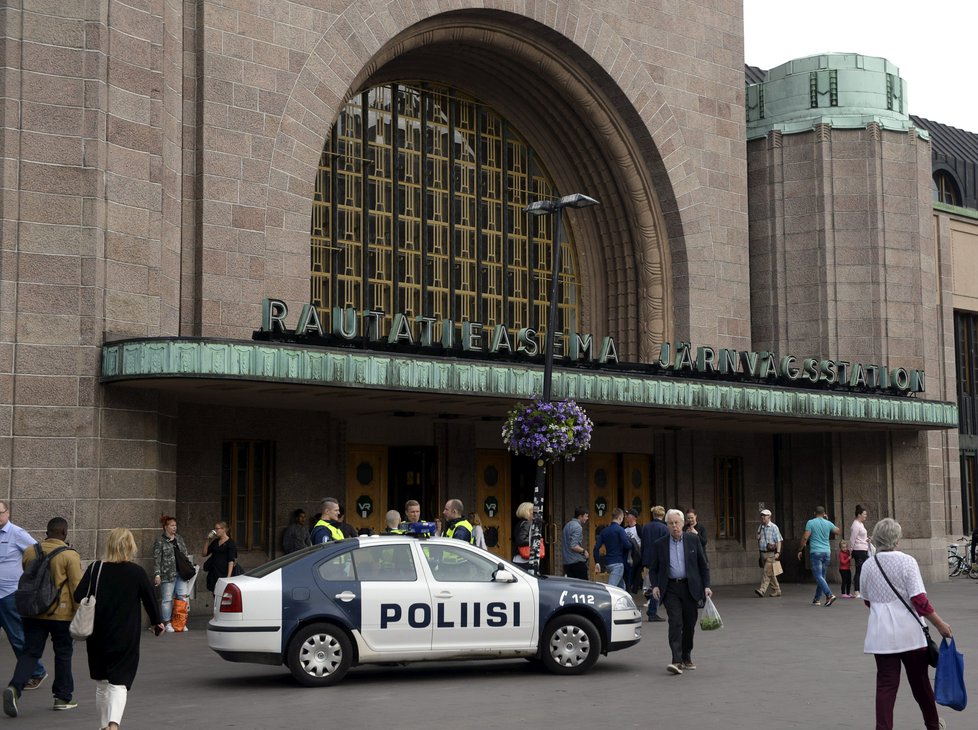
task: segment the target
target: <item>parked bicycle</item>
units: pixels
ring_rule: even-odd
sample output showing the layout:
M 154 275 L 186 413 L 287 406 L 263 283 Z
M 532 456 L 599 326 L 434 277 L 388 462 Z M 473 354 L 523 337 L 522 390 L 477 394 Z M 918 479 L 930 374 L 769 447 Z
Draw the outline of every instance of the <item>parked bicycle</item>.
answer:
M 967 576 L 973 579 L 978 579 L 978 563 L 970 563 L 968 552 L 970 544 L 970 538 L 963 537 L 958 539 L 955 543 L 949 544 L 947 549 L 948 555 L 949 577 Z M 963 547 L 965 554 L 959 554 L 959 548 Z

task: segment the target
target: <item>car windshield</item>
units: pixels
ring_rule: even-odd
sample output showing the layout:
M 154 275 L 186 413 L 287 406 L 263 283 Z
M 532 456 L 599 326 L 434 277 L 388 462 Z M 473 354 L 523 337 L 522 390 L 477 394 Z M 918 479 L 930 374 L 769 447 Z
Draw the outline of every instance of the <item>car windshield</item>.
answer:
M 252 577 L 259 578 L 263 577 L 281 568 L 322 549 L 322 545 L 317 544 L 286 555 L 281 556 L 259 566 L 246 571 L 245 575 Z

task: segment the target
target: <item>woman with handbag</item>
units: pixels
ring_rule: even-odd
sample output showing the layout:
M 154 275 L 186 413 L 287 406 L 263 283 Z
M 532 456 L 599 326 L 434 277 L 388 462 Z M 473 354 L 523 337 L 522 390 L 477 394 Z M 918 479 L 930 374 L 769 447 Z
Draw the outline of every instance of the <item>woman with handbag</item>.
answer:
M 128 692 L 131 688 L 138 668 L 142 618 L 141 607 L 145 609 L 158 636 L 165 629 L 148 575 L 141 566 L 133 562 L 136 554 L 136 540 L 127 528 L 115 528 L 109 533 L 104 558 L 89 566 L 74 594 L 76 601 L 80 601 L 88 595 L 94 569 L 99 571 L 93 594 L 96 599 L 92 634 L 86 639 L 90 677 L 96 681 L 96 709 L 99 715 L 99 728 L 118 730 L 125 708 Z
M 906 672 L 913 696 L 920 708 L 927 730 L 939 730 L 945 727 L 944 720 L 938 716 L 934 693 L 928 675 L 930 635 L 921 617 L 930 622 L 944 638 L 952 638 L 951 627 L 940 618 L 927 598 L 918 564 L 914 558 L 896 549 L 902 533 L 901 525 L 890 517 L 877 522 L 872 534 L 872 542 L 878 553 L 863 565 L 861 580 L 862 597 L 870 609 L 864 652 L 875 655 L 877 670 L 876 703 L 876 730 L 892 730 L 894 705 L 900 681 L 901 663 Z
M 208 535 L 209 542 L 205 542 L 202 554 L 207 558 L 204 565 L 204 569 L 207 574 L 206 583 L 207 589 L 213 593 L 218 579 L 224 577 L 230 577 L 241 572 L 236 565 L 238 554 L 237 548 L 233 540 L 229 537 L 227 523 L 223 521 L 218 521 Z
M 518 526 L 516 533 L 516 551 L 511 561 L 518 567 L 525 571 L 529 571 L 530 555 L 530 534 L 531 522 L 533 515 L 533 504 L 530 502 L 523 502 L 518 507 L 515 514 L 521 521 Z M 541 554 L 544 550 L 542 540 L 541 543 Z
M 183 537 L 177 534 L 177 523 L 175 517 L 163 514 L 160 520 L 164 532 L 155 539 L 153 546 L 154 570 L 154 584 L 161 589 L 161 616 L 167 632 L 174 632 L 173 618 L 174 598 L 182 602 L 181 631 L 186 631 L 186 610 L 189 599 L 189 581 L 194 575 L 194 569 L 189 559 L 187 547 Z

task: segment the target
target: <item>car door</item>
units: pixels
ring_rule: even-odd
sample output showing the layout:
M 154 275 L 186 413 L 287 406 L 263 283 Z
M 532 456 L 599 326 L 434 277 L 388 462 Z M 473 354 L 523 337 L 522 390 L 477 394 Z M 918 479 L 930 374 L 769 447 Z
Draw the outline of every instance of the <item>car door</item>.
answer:
M 438 543 L 425 543 L 421 552 L 429 576 L 432 601 L 432 650 L 437 651 L 479 649 L 527 649 L 535 645 L 537 607 L 531 577 L 516 569 L 516 583 L 495 582 L 493 578 L 499 563 L 460 541 Z
M 361 634 L 369 647 L 376 652 L 428 652 L 431 647 L 432 626 L 431 615 L 431 597 L 424 572 L 419 569 L 412 541 L 378 538 L 374 544 L 362 546 L 353 552 L 353 561 L 361 592 Z

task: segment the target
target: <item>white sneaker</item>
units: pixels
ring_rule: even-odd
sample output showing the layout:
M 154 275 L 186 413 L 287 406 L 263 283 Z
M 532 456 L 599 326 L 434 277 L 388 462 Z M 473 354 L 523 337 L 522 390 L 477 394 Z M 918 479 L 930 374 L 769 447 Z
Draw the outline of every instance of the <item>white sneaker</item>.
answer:
M 190 631 L 189 626 L 185 626 L 182 630 L 184 632 L 188 632 Z
M 168 622 L 165 626 L 165 631 L 168 633 L 172 633 L 175 631 L 171 623 Z

